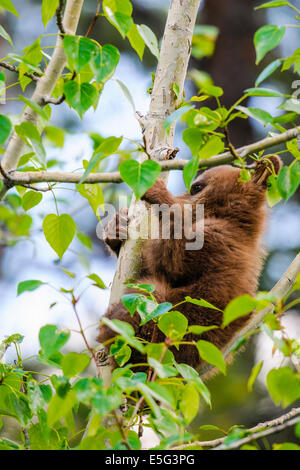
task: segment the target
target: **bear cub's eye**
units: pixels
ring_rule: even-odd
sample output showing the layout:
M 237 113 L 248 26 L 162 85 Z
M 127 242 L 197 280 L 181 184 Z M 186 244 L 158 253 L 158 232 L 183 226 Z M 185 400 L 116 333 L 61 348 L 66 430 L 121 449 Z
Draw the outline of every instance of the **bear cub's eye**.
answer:
M 191 186 L 190 193 L 192 195 L 194 195 L 200 192 L 204 189 L 205 186 L 204 182 L 198 182 L 196 183 Z

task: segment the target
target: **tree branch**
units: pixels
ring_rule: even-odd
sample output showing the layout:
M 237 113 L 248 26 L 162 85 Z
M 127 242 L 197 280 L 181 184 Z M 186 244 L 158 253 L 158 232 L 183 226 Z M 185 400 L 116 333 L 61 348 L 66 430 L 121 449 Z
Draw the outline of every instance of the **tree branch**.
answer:
M 16 185 L 21 184 L 29 184 L 46 182 L 71 183 L 78 183 L 82 179 L 83 173 L 78 173 L 55 171 L 47 171 L 23 172 L 14 170 L 6 172 L 6 177 L 12 183 Z M 248 155 L 280 144 L 296 138 L 300 133 L 300 127 L 296 127 L 281 134 L 266 138 L 246 146 L 244 146 L 236 150 L 237 153 L 242 159 Z M 119 172 L 94 173 L 89 174 L 85 180 L 85 183 L 121 183 L 123 182 Z M 235 158 L 230 151 L 205 159 L 199 161 L 199 168 L 208 168 L 224 164 L 232 163 Z M 189 161 L 181 159 L 162 161 L 158 162 L 161 166 L 162 171 L 165 172 L 172 170 L 182 170 Z
M 17 73 L 19 73 L 19 71 L 17 67 L 13 65 L 7 63 L 3 61 L 0 61 L 0 67 L 2 67 L 10 71 Z M 38 75 L 35 71 L 34 73 L 25 72 L 24 75 L 34 81 L 38 81 L 39 79 L 42 75 Z
M 182 96 L 184 83 L 190 55 L 192 37 L 197 14 L 201 0 L 173 0 L 170 4 L 155 77 L 148 114 L 143 119 L 143 134 L 146 153 L 143 157 L 159 160 L 169 155 L 169 149 L 173 147 L 173 139 L 175 127 L 175 123 L 172 124 L 168 134 L 164 126 L 165 118 L 175 110 L 178 103 L 172 88 L 175 82 L 178 86 L 180 96 Z M 111 291 L 110 304 L 118 302 L 123 293 L 125 280 L 132 278 L 136 280 L 139 270 L 141 240 L 133 240 L 129 238 L 121 249 L 118 259 L 118 263 Z M 129 231 L 138 227 L 147 215 L 146 205 L 141 201 L 137 201 L 133 198 L 129 211 L 130 222 Z M 110 372 L 113 366 L 111 361 L 106 369 Z M 161 149 L 167 149 L 167 152 L 161 152 Z
M 264 437 L 268 435 L 274 434 L 279 432 L 295 424 L 299 421 L 300 412 L 300 408 L 295 408 L 280 417 L 266 422 L 260 423 L 254 427 L 248 430 L 250 434 L 244 438 L 234 442 L 227 446 L 224 443 L 227 437 L 227 436 L 220 438 L 208 441 L 196 441 L 192 443 L 188 444 L 184 444 L 180 446 L 175 447 L 174 450 L 183 450 L 192 446 L 203 447 L 209 448 L 213 450 L 231 450 L 239 448 L 245 444 Z
M 65 1 L 66 0 L 59 0 L 59 4 L 57 9 L 56 12 L 56 23 L 61 34 L 64 35 L 65 33 L 65 29 L 63 23 L 63 12 Z

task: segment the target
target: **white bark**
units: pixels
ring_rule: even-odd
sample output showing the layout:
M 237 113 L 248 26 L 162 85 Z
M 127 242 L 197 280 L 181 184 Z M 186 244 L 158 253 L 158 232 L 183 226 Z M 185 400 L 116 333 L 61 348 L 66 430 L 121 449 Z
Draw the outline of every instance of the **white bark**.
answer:
M 164 124 L 165 118 L 176 109 L 177 99 L 173 89 L 173 84 L 178 84 L 180 95 L 182 95 L 191 49 L 192 37 L 197 14 L 201 0 L 172 0 L 170 5 L 163 38 L 158 65 L 151 97 L 151 101 L 148 114 L 140 120 L 144 128 L 143 132 L 148 156 L 152 159 L 158 161 L 169 157 L 173 142 L 175 123 L 171 126 L 169 134 L 165 131 Z M 110 304 L 114 303 L 119 301 L 124 289 L 124 283 L 138 277 L 141 245 L 143 241 L 130 239 L 130 230 L 139 231 L 147 214 L 145 203 L 133 199 L 129 211 L 130 222 L 129 227 L 129 238 L 121 249 L 117 267 L 111 291 Z M 111 369 L 110 363 L 106 369 Z
M 40 106 L 44 106 L 44 99 L 50 97 L 58 79 L 60 77 L 66 63 L 66 59 L 61 36 L 58 34 L 56 45 L 51 59 L 46 69 L 45 73 L 37 82 L 35 90 L 31 99 Z M 24 141 L 15 133 L 13 133 L 1 163 L 3 170 L 7 172 L 16 168 L 25 145 Z M 75 34 L 80 16 L 84 0 L 67 0 L 65 10 L 63 21 L 64 28 L 67 34 Z M 30 122 L 36 125 L 38 115 L 32 108 L 26 107 L 21 118 L 21 122 Z M 7 188 L 4 188 L 0 196 L 0 199 L 5 193 Z

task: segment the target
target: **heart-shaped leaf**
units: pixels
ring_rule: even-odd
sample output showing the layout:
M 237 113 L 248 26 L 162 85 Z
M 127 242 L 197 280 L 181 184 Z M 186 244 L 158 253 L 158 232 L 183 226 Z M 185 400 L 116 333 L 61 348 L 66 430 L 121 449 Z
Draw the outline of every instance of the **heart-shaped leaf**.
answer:
M 105 44 L 103 47 L 99 46 L 96 54 L 92 56 L 91 67 L 95 75 L 95 77 L 98 83 L 105 83 L 113 74 L 118 64 L 120 58 L 120 54 L 117 48 L 110 44 Z
M 161 167 L 157 162 L 150 160 L 140 163 L 134 160 L 129 160 L 122 162 L 119 168 L 122 179 L 132 188 L 137 199 L 144 195 L 147 190 L 154 184 L 159 175 L 161 171 Z
M 45 237 L 48 242 L 53 249 L 61 260 L 63 255 L 69 246 L 73 239 L 75 235 L 76 229 L 76 225 L 74 221 L 71 216 L 67 214 L 63 214 L 59 216 L 55 214 L 48 214 L 45 218 L 43 224 L 43 229 Z
M 40 203 L 43 197 L 41 193 L 34 191 L 27 191 L 24 195 L 22 199 L 22 206 L 25 212 L 26 211 L 27 211 L 34 207 Z
M 69 35 L 65 35 L 63 42 L 65 51 L 70 67 L 75 70 L 79 73 L 81 69 L 91 61 L 92 57 L 96 55 L 99 50 L 99 46 L 96 42 L 89 38 L 80 36 Z
M 82 119 L 84 113 L 97 101 L 98 95 L 96 88 L 92 85 L 88 83 L 79 84 L 74 81 L 68 81 L 64 86 L 64 93 L 66 97 L 67 102 L 76 110 Z

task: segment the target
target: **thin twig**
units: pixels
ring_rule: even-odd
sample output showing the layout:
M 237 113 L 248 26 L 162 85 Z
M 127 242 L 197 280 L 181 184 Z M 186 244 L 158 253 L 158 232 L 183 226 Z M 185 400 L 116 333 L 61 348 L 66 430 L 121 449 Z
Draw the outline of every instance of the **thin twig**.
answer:
M 112 412 L 117 425 L 121 434 L 123 438 L 123 443 L 127 448 L 128 450 L 132 450 L 132 448 L 129 443 L 124 429 L 123 426 L 123 420 L 121 416 L 118 416 L 118 414 L 115 409 L 114 411 Z
M 57 99 L 50 97 L 52 98 L 43 98 L 43 103 L 44 105 L 48 104 L 59 105 L 65 101 L 66 97 L 63 93 L 63 95 Z
M 85 335 L 79 315 L 77 311 L 77 310 L 76 306 L 78 298 L 77 300 L 73 295 L 72 300 L 72 304 L 75 315 L 76 316 L 80 331 L 80 333 L 88 350 L 89 351 L 94 362 L 96 367 L 98 377 L 101 377 L 101 369 L 97 360 L 95 353 L 93 349 L 89 344 Z
M 65 30 L 63 24 L 63 12 L 65 1 L 66 0 L 59 0 L 59 5 L 56 11 L 56 23 L 60 32 L 61 36 L 65 34 Z
M 244 440 L 247 439 L 247 442 L 249 442 L 265 436 L 279 432 L 287 427 L 292 425 L 299 421 L 300 408 L 295 408 L 290 411 L 282 416 L 266 422 L 260 423 L 254 427 L 248 430 L 251 434 L 245 438 L 235 442 L 228 446 L 226 446 L 223 444 L 227 437 L 227 436 L 220 438 L 208 441 L 196 441 L 188 444 L 184 444 L 180 446 L 175 447 L 174 450 L 183 450 L 190 446 L 205 447 L 210 448 L 216 450 L 221 450 L 221 444 L 223 449 L 231 449 L 240 447 L 245 444 Z
M 96 11 L 92 21 L 87 31 L 86 36 L 87 37 L 89 37 L 91 33 L 91 32 L 95 25 L 100 15 L 100 8 L 101 0 L 97 0 L 97 2 Z
M 17 73 L 19 73 L 19 71 L 17 67 L 13 65 L 7 63 L 3 61 L 0 61 L 0 66 L 10 71 Z M 38 81 L 42 74 L 38 75 L 35 71 L 34 73 L 25 72 L 24 75 L 34 81 Z
M 30 189 L 37 192 L 47 192 L 52 190 L 53 189 L 49 186 L 46 188 L 38 188 L 34 186 L 25 184 L 21 184 L 23 185 L 19 185 L 25 188 Z
M 142 395 L 136 404 L 136 405 L 130 420 L 127 426 L 127 428 L 129 431 L 133 423 L 133 421 L 135 417 L 138 413 L 140 411 L 142 412 L 144 407 L 144 403 L 145 399 Z M 170 337 L 169 339 L 168 336 L 165 340 L 164 348 L 162 352 L 161 356 L 159 360 L 159 363 L 163 363 L 162 362 L 168 349 L 171 345 Z M 157 374 L 155 371 L 152 375 L 150 382 L 154 382 L 157 376 Z
M 225 140 L 229 149 L 229 150 L 231 154 L 234 158 L 235 159 L 241 160 L 241 158 L 239 154 L 237 152 L 235 148 L 231 142 L 229 135 L 229 132 L 227 126 L 224 127 L 224 132 Z

